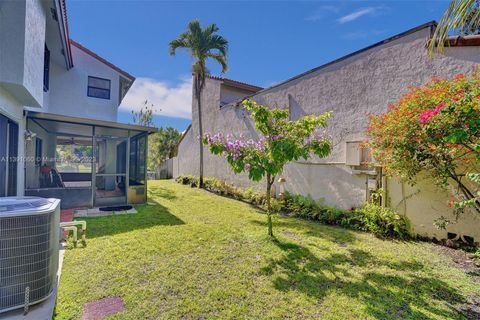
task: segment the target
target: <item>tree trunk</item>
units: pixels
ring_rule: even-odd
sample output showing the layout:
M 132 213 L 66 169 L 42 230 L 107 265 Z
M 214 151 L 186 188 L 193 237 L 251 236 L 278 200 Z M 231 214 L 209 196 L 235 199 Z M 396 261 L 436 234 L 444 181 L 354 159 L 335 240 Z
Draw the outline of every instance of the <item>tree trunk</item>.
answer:
M 195 87 L 197 102 L 198 117 L 199 139 L 200 137 L 199 144 L 199 183 L 198 187 L 202 189 L 204 184 L 203 181 L 203 145 L 202 141 L 203 135 L 202 114 L 201 107 L 201 90 L 202 90 L 200 77 L 199 77 L 197 73 L 195 76 L 195 80 L 196 88 Z
M 271 214 L 272 216 L 271 203 L 271 189 L 272 181 L 270 173 L 267 173 L 267 191 L 266 195 L 267 205 L 267 217 L 268 233 L 269 237 L 273 237 L 273 226 L 272 219 Z
M 451 174 L 451 178 L 457 183 L 460 189 L 464 195 L 467 200 L 476 199 L 475 195 L 470 191 L 466 185 L 461 182 L 460 178 L 453 174 Z M 476 200 L 475 201 L 473 206 L 477 213 L 480 213 L 480 201 Z

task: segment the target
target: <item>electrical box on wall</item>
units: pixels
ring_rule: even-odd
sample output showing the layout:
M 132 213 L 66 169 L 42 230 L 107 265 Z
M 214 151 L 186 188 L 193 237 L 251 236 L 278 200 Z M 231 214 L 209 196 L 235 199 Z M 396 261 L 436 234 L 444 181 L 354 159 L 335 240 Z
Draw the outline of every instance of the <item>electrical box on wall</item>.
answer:
M 360 142 L 356 141 L 357 142 L 346 142 L 346 165 L 353 166 L 360 166 L 361 162 L 361 153 Z

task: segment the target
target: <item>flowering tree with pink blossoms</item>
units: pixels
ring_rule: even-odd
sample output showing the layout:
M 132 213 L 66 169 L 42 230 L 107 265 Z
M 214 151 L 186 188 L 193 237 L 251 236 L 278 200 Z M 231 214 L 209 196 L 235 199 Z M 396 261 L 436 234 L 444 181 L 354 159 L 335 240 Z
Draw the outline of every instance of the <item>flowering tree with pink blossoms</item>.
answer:
M 374 158 L 383 166 L 387 173 L 397 176 L 413 184 L 420 173 L 428 174 L 438 186 L 452 190 L 452 199 L 447 199 L 457 216 L 467 207 L 473 207 L 480 214 L 480 68 L 474 67 L 470 72 L 447 79 L 434 78 L 423 86 L 412 87 L 395 103 L 391 105 L 385 113 L 371 116 L 368 130 L 370 147 Z M 447 219 L 442 218 L 437 225 L 443 227 L 448 223 Z
M 206 134 L 203 138 L 203 143 L 209 146 L 209 150 L 214 154 L 224 156 L 235 173 L 246 172 L 251 180 L 259 182 L 266 177 L 266 192 L 268 235 L 273 236 L 271 197 L 271 188 L 277 175 L 281 173 L 287 163 L 301 158 L 306 160 L 313 154 L 323 158 L 330 153 L 331 143 L 325 133 L 320 133 L 319 129 L 324 129 L 328 126 L 326 122 L 332 115 L 328 112 L 318 116 L 309 115 L 294 121 L 290 120 L 289 111 L 284 109 L 269 109 L 251 100 L 247 100 L 242 103 L 248 111 L 260 136 L 259 140 L 245 139 L 241 136 L 236 138 L 232 135 L 224 136 L 221 132 L 214 135 Z

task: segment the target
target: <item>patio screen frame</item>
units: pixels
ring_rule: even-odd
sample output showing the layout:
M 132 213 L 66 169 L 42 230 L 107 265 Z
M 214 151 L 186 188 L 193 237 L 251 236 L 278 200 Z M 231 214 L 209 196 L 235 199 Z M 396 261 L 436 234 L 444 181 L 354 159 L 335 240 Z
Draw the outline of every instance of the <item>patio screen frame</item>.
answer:
M 82 121 L 75 121 L 75 118 L 57 115 L 53 115 L 41 113 L 35 113 L 27 115 L 27 119 L 33 121 L 48 133 L 58 136 L 78 136 L 92 138 L 92 144 L 93 154 L 91 162 L 91 186 L 90 184 L 91 194 L 89 204 L 92 207 L 99 206 L 122 205 L 133 203 L 138 203 L 129 201 L 130 175 L 130 145 L 132 140 L 144 135 L 148 138 L 148 134 L 156 132 L 156 128 L 145 127 L 97 120 L 78 118 Z M 120 138 L 125 138 L 126 145 L 125 149 L 125 172 L 121 173 L 97 173 L 97 140 L 101 138 L 108 138 L 109 136 L 104 133 L 110 131 L 118 133 L 122 133 Z M 97 195 L 97 177 L 120 176 L 125 177 L 124 196 L 103 197 L 103 199 Z M 41 124 L 45 121 L 85 126 L 91 129 L 91 135 L 79 134 L 75 134 L 71 132 L 65 132 L 49 130 Z M 26 191 L 37 191 L 41 197 L 42 190 L 50 189 L 54 195 L 54 189 L 59 190 L 59 189 L 66 190 L 70 188 L 59 187 L 57 188 L 42 188 L 26 189 Z M 146 139 L 145 148 L 145 153 L 144 174 L 146 178 L 147 171 L 148 147 L 148 139 Z M 143 185 L 146 200 L 147 179 L 145 178 Z M 85 186 L 84 191 L 89 189 Z M 27 130 L 29 129 L 27 120 Z M 124 198 L 121 202 L 119 198 Z M 76 189 L 74 187 L 69 189 Z

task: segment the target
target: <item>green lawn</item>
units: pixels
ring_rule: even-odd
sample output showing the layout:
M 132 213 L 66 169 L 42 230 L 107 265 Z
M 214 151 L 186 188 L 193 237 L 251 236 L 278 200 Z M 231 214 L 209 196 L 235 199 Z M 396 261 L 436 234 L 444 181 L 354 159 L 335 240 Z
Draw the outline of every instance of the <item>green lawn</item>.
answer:
M 265 215 L 249 205 L 168 181 L 149 182 L 149 194 L 151 205 L 139 206 L 139 214 L 88 219 L 87 248 L 67 249 L 61 280 L 55 319 L 81 319 L 83 303 L 106 297 L 121 296 L 126 303 L 126 310 L 111 319 L 461 319 L 466 319 L 466 314 L 458 313 L 473 299 L 478 301 L 480 296 L 479 278 L 474 272 L 457 268 L 451 255 L 445 256 L 438 246 L 427 243 L 405 242 L 378 239 L 368 234 L 291 218 L 276 217 L 274 227 L 278 241 L 271 241 L 266 235 Z

